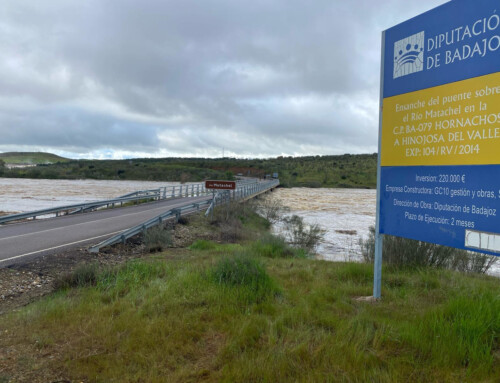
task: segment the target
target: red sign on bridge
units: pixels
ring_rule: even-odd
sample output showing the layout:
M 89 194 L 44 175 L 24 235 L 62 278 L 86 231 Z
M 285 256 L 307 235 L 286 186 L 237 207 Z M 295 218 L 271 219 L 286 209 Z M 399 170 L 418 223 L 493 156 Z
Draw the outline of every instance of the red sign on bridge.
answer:
M 232 190 L 236 189 L 236 182 L 234 181 L 226 181 L 212 180 L 208 180 L 206 181 L 205 182 L 205 188 L 208 189 L 230 190 Z

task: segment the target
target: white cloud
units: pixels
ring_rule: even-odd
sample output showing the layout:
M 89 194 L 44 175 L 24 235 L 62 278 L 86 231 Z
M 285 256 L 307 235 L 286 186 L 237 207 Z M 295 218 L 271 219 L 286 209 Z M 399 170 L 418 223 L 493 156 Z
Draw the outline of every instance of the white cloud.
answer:
M 223 146 L 227 155 L 246 157 L 374 152 L 377 146 L 380 43 L 380 31 L 440 4 L 445 0 L 428 0 L 412 3 L 389 0 L 384 1 L 358 0 L 353 1 L 257 0 L 250 2 L 230 0 L 188 0 L 160 1 L 111 0 L 105 1 L 48 0 L 43 2 L 18 0 L 0 3 L 0 150 L 45 150 L 71 157 L 120 158 L 147 156 L 220 156 Z

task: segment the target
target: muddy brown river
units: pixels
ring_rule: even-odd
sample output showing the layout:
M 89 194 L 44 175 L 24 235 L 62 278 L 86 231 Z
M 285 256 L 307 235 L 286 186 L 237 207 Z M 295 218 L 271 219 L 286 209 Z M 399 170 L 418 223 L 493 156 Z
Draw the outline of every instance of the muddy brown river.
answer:
M 324 238 L 317 250 L 321 257 L 325 259 L 340 261 L 355 260 L 360 260 L 359 238 L 367 238 L 369 227 L 375 224 L 376 191 L 363 189 L 330 189 L 308 188 L 292 188 L 290 189 L 278 189 L 273 194 L 273 198 L 279 199 L 282 203 L 290 208 L 290 213 L 299 215 L 309 224 L 318 224 L 326 231 Z
M 132 192 L 139 190 L 153 189 L 166 186 L 179 185 L 179 183 L 172 182 L 124 181 L 90 180 L 65 180 L 21 179 L 0 178 L 0 212 L 23 212 L 49 208 L 63 205 L 74 204 L 103 199 L 111 199 Z

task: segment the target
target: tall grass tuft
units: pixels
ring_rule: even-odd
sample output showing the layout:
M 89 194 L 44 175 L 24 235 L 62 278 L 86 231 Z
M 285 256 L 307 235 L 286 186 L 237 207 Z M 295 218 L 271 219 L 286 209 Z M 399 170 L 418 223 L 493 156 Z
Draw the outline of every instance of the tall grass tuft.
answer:
M 193 242 L 189 247 L 190 250 L 212 250 L 216 248 L 216 244 L 214 242 L 206 240 L 197 240 Z
M 166 276 L 168 271 L 167 265 L 163 262 L 158 261 L 152 262 L 146 262 L 137 260 L 139 261 L 131 261 L 119 267 L 111 269 L 103 269 L 98 278 L 96 285 L 99 290 L 104 291 L 115 291 L 118 295 L 122 295 L 130 290 L 146 284 L 158 278 L 162 278 Z
M 93 286 L 97 283 L 100 273 L 98 264 L 93 263 L 91 264 L 83 264 L 77 267 L 71 272 L 64 274 L 58 278 L 54 280 L 54 288 L 57 290 L 61 290 L 70 288 L 83 287 Z
M 299 248 L 294 248 L 287 244 L 286 240 L 283 237 L 274 235 L 267 233 L 258 240 L 252 243 L 250 248 L 253 254 L 257 256 L 261 256 L 271 258 L 306 258 L 308 254 L 305 249 Z
M 267 273 L 263 265 L 254 258 L 243 254 L 237 254 L 230 256 L 226 256 L 218 260 L 212 269 L 210 274 L 212 281 L 220 286 L 239 289 L 238 294 L 245 303 L 250 303 L 259 302 L 270 296 L 278 294 L 279 290 L 277 286 Z
M 418 325 L 407 329 L 405 336 L 407 342 L 418 349 L 423 353 L 431 357 L 436 365 L 444 364 L 458 367 L 467 367 L 474 369 L 480 366 L 492 366 L 495 360 L 494 354 L 499 351 L 500 317 L 500 297 L 490 292 L 474 293 L 467 295 L 462 295 L 451 300 L 443 306 L 432 311 L 419 321 Z

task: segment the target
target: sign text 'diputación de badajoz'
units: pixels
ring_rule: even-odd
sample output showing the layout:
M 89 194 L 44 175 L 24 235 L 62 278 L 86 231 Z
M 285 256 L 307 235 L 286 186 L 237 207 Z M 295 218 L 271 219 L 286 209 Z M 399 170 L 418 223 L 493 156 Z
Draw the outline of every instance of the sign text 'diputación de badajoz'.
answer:
M 383 98 L 381 150 L 380 215 L 380 232 L 465 249 L 472 249 L 500 256 L 500 6 L 497 0 L 454 0 L 385 31 L 384 35 Z

